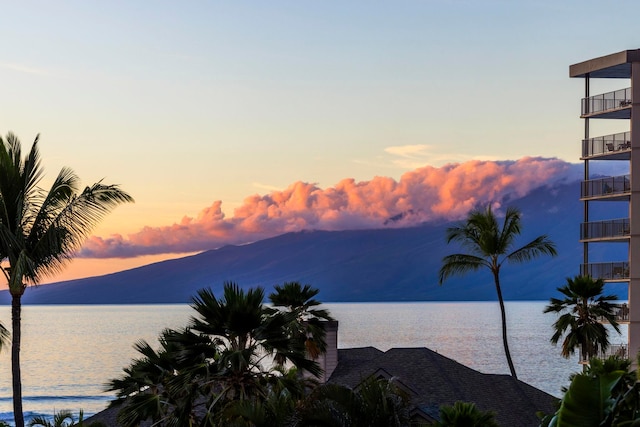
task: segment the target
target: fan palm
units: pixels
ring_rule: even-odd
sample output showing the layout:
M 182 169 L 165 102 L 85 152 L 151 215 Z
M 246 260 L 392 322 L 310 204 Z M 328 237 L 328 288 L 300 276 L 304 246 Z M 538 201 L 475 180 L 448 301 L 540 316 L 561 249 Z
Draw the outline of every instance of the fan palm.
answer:
M 300 376 L 295 368 L 287 370 L 282 368 L 282 376 L 270 384 L 266 398 L 249 400 L 238 400 L 230 401 L 216 416 L 217 425 L 245 427 L 258 427 L 289 426 L 297 408 L 304 404 L 305 392 L 315 385 Z
M 601 351 L 605 351 L 609 345 L 608 332 L 606 328 L 598 319 L 605 319 L 620 334 L 619 327 L 615 317 L 616 306 L 610 302 L 619 299 L 614 295 L 603 295 L 604 283 L 602 279 L 594 279 L 589 276 L 577 276 L 573 278 L 567 278 L 567 284 L 556 289 L 564 295 L 564 299 L 551 298 L 548 306 L 544 309 L 544 313 L 557 313 L 561 314 L 553 326 L 554 332 L 550 342 L 557 344 L 563 336 L 562 349 L 562 354 L 565 358 L 569 358 L 580 347 L 581 360 L 586 361 L 595 356 Z
M 444 257 L 442 266 L 439 273 L 439 283 L 441 284 L 450 276 L 461 275 L 484 268 L 491 270 L 498 298 L 501 314 L 503 346 L 511 374 L 515 378 L 517 378 L 508 345 L 506 316 L 500 281 L 500 270 L 504 263 L 520 263 L 528 261 L 543 255 L 556 256 L 555 244 L 545 235 L 541 235 L 520 248 L 514 249 L 514 241 L 521 232 L 521 214 L 519 210 L 513 207 L 508 207 L 501 227 L 490 206 L 483 210 L 474 210 L 470 212 L 465 223 L 446 229 L 447 243 L 457 242 L 470 253 L 453 254 Z
M 320 426 L 353 427 L 361 426 L 380 427 L 386 426 L 402 427 L 411 425 L 410 396 L 397 386 L 393 379 L 389 380 L 381 378 L 368 377 L 355 390 L 342 385 L 329 383 L 321 385 L 314 389 L 303 403 L 298 408 L 288 424 L 295 427 L 302 426 Z
M 264 290 L 260 287 L 244 291 L 233 283 L 225 283 L 222 297 L 218 300 L 210 289 L 198 290 L 198 295 L 192 299 L 192 307 L 199 313 L 197 317 L 192 318 L 189 329 L 195 333 L 210 337 L 217 343 L 220 355 L 217 361 L 220 367 L 220 382 L 225 385 L 224 392 L 234 399 L 243 399 L 262 392 L 261 380 L 273 376 L 264 370 L 270 364 L 265 362 L 271 357 L 278 368 L 289 362 L 297 368 L 317 375 L 321 372 L 318 364 L 306 358 L 304 344 L 290 335 L 288 327 L 294 318 L 294 313 L 276 312 L 263 305 Z
M 275 308 L 283 308 L 293 314 L 294 318 L 290 326 L 292 336 L 300 340 L 304 343 L 306 352 L 312 359 L 316 359 L 322 354 L 326 352 L 326 333 L 323 325 L 323 321 L 330 321 L 334 320 L 326 309 L 315 308 L 322 304 L 314 298 L 320 291 L 314 288 L 307 284 L 303 286 L 298 282 L 286 282 L 282 286 L 278 285 L 274 286 L 275 291 L 269 295 L 269 299 Z
M 468 402 L 456 401 L 453 406 L 440 406 L 440 421 L 436 422 L 434 426 L 441 427 L 499 427 L 492 412 L 484 412 L 478 409 L 474 403 Z
M 301 398 L 306 385 L 305 379 L 297 374 L 297 369 L 304 370 L 316 375 L 321 371 L 318 364 L 305 358 L 304 342 L 291 335 L 289 326 L 295 317 L 293 313 L 274 310 L 263 305 L 264 292 L 262 288 L 243 290 L 233 283 L 225 283 L 222 297 L 218 299 L 210 289 L 200 290 L 192 300 L 191 307 L 196 311 L 187 328 L 180 331 L 165 330 L 160 338 L 161 348 L 156 352 L 145 342 L 136 343 L 136 349 L 143 357 L 133 362 L 125 371 L 125 376 L 110 382 L 108 390 L 117 392 L 118 400 L 116 404 L 125 403 L 117 418 L 123 426 L 134 426 L 149 418 L 160 425 L 191 425 L 194 421 L 206 425 L 229 425 L 241 423 L 246 419 L 265 416 L 265 424 L 277 414 L 275 405 L 284 402 L 274 398 L 274 392 L 296 399 Z M 291 366 L 297 368 L 291 372 L 286 369 Z
M 109 381 L 107 391 L 116 391 L 117 399 L 112 402 L 111 406 L 124 405 L 118 415 L 118 422 L 124 427 L 133 427 L 148 419 L 160 425 L 189 425 L 189 421 L 195 419 L 198 405 L 203 406 L 202 402 L 198 400 L 202 394 L 201 385 L 211 369 L 216 367 L 206 362 L 215 358 L 215 349 L 209 342 L 196 338 L 188 331 L 165 329 L 159 336 L 160 348 L 156 351 L 144 340 L 137 342 L 133 347 L 143 356 L 133 361 L 130 366 L 124 369 L 125 376 Z M 183 343 L 189 341 L 191 348 L 184 347 Z
M 22 400 L 20 361 L 21 329 L 21 298 L 29 284 L 38 284 L 43 277 L 59 271 L 71 258 L 97 223 L 117 205 L 134 200 L 116 185 L 106 185 L 99 182 L 90 186 L 79 192 L 79 180 L 70 168 L 61 169 L 48 192 L 38 186 L 43 174 L 38 147 L 38 136 L 23 160 L 20 141 L 10 132 L 5 139 L 0 138 L 0 260 L 5 262 L 1 270 L 7 281 L 12 300 L 12 377 L 14 418 L 17 427 L 24 427 Z
M 28 424 L 29 427 L 81 427 L 86 425 L 88 427 L 106 427 L 103 423 L 97 422 L 92 422 L 87 425 L 84 421 L 84 415 L 82 410 L 80 410 L 78 422 L 76 422 L 71 411 L 67 410 L 62 410 L 53 414 L 53 420 L 51 420 L 44 416 L 35 416 Z
M 35 427 L 39 426 L 44 427 L 67 427 L 75 425 L 73 414 L 68 410 L 63 410 L 56 413 L 53 418 L 53 422 L 43 416 L 37 416 L 32 419 L 29 423 L 29 427 Z

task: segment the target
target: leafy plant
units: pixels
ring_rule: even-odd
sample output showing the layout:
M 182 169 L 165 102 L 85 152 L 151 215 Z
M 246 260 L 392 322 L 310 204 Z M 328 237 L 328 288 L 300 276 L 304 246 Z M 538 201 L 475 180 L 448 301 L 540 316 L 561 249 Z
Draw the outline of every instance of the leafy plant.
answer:
M 558 411 L 552 416 L 543 418 L 540 426 L 549 427 L 574 426 L 587 427 L 630 427 L 640 426 L 640 383 L 636 382 L 636 373 L 628 371 L 630 361 L 613 356 L 603 361 L 595 358 L 590 360 L 590 366 L 585 372 L 573 375 L 571 382 L 562 399 Z

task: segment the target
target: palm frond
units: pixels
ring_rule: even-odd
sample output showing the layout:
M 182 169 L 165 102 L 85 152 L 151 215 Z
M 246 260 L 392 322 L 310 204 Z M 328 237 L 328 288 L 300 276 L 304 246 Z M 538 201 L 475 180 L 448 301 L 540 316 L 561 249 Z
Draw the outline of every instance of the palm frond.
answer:
M 516 236 L 520 235 L 521 231 L 521 213 L 516 207 L 508 207 L 498 239 L 499 243 L 498 247 L 504 248 L 505 251 L 512 246 Z
M 119 204 L 133 201 L 132 197 L 115 185 L 105 185 L 98 183 L 86 188 L 80 195 L 74 195 L 71 186 L 73 178 L 69 173 L 62 173 L 57 187 L 53 187 L 34 222 L 27 238 L 28 245 L 31 249 L 31 256 L 37 269 L 28 278 L 33 282 L 39 281 L 41 276 L 59 272 L 79 249 L 91 232 L 100 221 Z
M 443 257 L 443 264 L 439 272 L 439 283 L 441 284 L 448 278 L 455 275 L 463 275 L 469 272 L 478 270 L 483 267 L 491 268 L 491 266 L 486 259 L 472 255 L 464 254 L 454 254 Z
M 512 252 L 505 257 L 509 262 L 522 263 L 539 257 L 545 255 L 556 256 L 557 254 L 555 244 L 545 235 L 541 235 L 524 246 Z
M 619 326 L 615 318 L 616 307 L 609 302 L 617 299 L 616 295 L 602 295 L 604 284 L 603 279 L 594 279 L 589 276 L 577 276 L 573 278 L 567 278 L 564 286 L 557 288 L 560 293 L 564 295 L 564 299 L 551 298 L 548 306 L 544 308 L 544 313 L 562 313 L 553 325 L 554 332 L 551 338 L 551 342 L 556 344 L 564 337 L 562 344 L 562 355 L 567 358 L 574 354 L 576 349 L 580 348 L 582 357 L 587 359 L 609 347 L 608 330 L 600 323 L 600 319 L 607 319 L 616 332 L 620 333 Z

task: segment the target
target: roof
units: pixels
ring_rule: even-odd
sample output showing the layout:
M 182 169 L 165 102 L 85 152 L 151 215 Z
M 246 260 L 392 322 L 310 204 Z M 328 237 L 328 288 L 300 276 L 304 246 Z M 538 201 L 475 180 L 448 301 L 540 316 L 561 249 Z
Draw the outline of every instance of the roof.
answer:
M 571 65 L 569 73 L 571 77 L 614 78 L 631 78 L 631 62 L 640 62 L 640 49 L 635 50 L 628 50 L 588 60 L 577 64 Z
M 513 427 L 539 426 L 539 420 L 535 413 L 541 411 L 549 414 L 555 412 L 556 398 L 508 375 L 483 374 L 427 348 L 394 348 L 385 352 L 373 347 L 338 349 L 338 364 L 328 382 L 355 388 L 365 379 L 371 376 L 388 378 L 392 377 L 398 382 L 398 386 L 411 396 L 414 408 L 412 412 L 416 418 L 423 420 L 432 420 L 438 417 L 439 407 L 443 405 L 452 405 L 457 401 L 473 402 L 481 410 L 494 412 L 499 425 Z M 119 408 L 110 408 L 91 417 L 86 421 L 101 421 L 109 426 L 117 426 L 116 415 Z
M 354 388 L 371 375 L 379 376 L 381 371 L 393 376 L 404 388 L 412 391 L 412 402 L 416 408 L 431 414 L 433 408 L 443 405 L 452 405 L 457 401 L 473 402 L 482 411 L 493 411 L 497 422 L 504 426 L 539 426 L 539 420 L 535 412 L 553 413 L 556 409 L 557 398 L 508 375 L 484 374 L 474 370 L 427 348 L 394 348 L 384 352 L 371 347 L 338 350 L 338 365 L 328 381 Z

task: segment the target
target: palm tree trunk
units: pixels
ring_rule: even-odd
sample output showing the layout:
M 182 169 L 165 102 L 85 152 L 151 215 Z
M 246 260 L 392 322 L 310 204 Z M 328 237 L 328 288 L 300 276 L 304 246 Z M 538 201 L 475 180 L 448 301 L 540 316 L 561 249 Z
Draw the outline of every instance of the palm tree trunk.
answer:
M 22 400 L 21 374 L 20 363 L 21 328 L 21 294 L 12 295 L 12 375 L 13 397 L 13 406 L 14 418 L 16 427 L 24 427 L 24 420 Z
M 587 363 L 583 363 L 582 368 L 583 366 L 583 372 L 587 373 L 587 370 L 588 364 L 590 358 L 588 354 L 588 350 L 586 345 L 583 342 L 580 346 L 581 360 L 582 358 L 581 362 L 587 362 Z
M 499 280 L 499 275 L 496 270 L 494 273 L 494 279 L 498 298 L 500 307 L 502 324 L 502 336 L 505 354 L 507 359 L 508 364 L 512 377 L 517 378 L 516 372 L 512 360 L 508 344 L 507 335 L 506 313 Z

